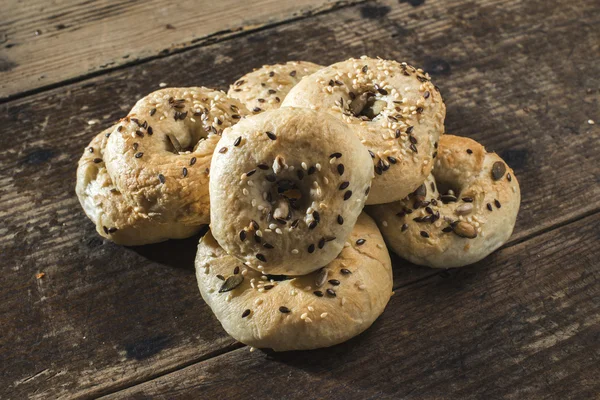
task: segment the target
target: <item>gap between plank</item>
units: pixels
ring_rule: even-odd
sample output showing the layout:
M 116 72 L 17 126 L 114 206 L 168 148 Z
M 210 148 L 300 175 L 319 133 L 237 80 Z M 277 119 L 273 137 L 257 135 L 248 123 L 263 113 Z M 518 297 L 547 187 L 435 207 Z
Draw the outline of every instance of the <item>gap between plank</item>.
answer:
M 210 359 L 219 357 L 233 351 L 248 347 L 247 345 L 236 341 L 235 343 L 224 348 L 209 353 L 197 359 L 186 362 L 180 365 L 166 370 L 148 377 L 148 379 L 136 381 L 101 392 L 91 397 L 101 397 L 110 395 L 127 389 L 156 379 L 165 375 L 179 371 L 190 366 Z M 532 233 L 513 241 L 508 242 L 497 250 L 498 251 L 515 246 L 539 236 L 594 215 L 600 213 L 600 208 L 596 208 L 580 215 L 564 220 L 548 227 Z M 432 273 L 412 281 L 405 283 L 391 289 L 395 291 L 432 278 L 448 270 L 446 269 L 442 269 L 431 272 Z
M 264 25 L 245 30 L 238 28 L 233 28 L 216 32 L 201 38 L 194 39 L 186 46 L 170 50 L 165 54 L 161 54 L 164 50 L 159 51 L 158 54 L 138 59 L 110 68 L 83 74 L 79 76 L 10 95 L 0 98 L 0 105 L 16 100 L 47 91 L 83 81 L 116 71 L 143 64 L 159 59 L 168 58 L 168 57 L 202 47 L 239 38 L 251 34 L 276 28 L 280 26 L 303 20 L 313 16 L 331 13 L 339 10 L 356 6 L 372 0 L 339 0 L 334 3 L 321 6 L 303 13 L 298 16 L 285 19 L 272 23 L 265 23 Z

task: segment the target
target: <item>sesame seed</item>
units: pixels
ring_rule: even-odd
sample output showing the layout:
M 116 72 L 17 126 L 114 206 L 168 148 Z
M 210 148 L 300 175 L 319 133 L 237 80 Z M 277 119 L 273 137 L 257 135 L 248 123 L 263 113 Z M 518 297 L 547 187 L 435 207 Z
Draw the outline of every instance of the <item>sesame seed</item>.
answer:
M 316 171 L 316 167 L 312 166 L 308 168 L 308 170 L 307 174 L 310 175 L 314 174 Z
M 344 174 L 344 172 L 345 168 L 343 164 L 338 164 L 337 169 L 338 173 L 340 176 Z
M 282 307 L 279 307 L 279 311 L 282 313 L 290 313 L 291 311 L 290 309 L 284 306 L 280 306 Z
M 366 241 L 367 240 L 360 238 L 362 239 L 358 239 L 356 242 L 356 243 L 358 246 L 363 245 Z
M 139 152 L 135 154 L 135 158 L 140 158 L 142 157 L 144 153 L 143 152 Z
M 340 281 L 335 279 L 330 279 L 328 282 L 333 285 L 336 286 L 340 285 Z
M 497 208 L 501 208 L 501 203 L 496 199 L 495 198 L 494 202 Z
M 429 238 L 430 237 L 428 233 L 425 231 L 420 231 L 420 235 L 425 238 Z
M 269 131 L 265 132 L 269 139 L 274 140 L 278 139 L 277 138 L 277 136 L 272 132 Z
M 92 161 L 95 163 L 101 163 L 103 160 L 100 158 L 96 158 Z
M 349 182 L 347 181 L 345 181 L 341 183 L 339 187 L 339 190 L 343 190 L 347 188 L 349 186 Z
M 336 152 L 334 153 L 333 153 L 328 157 L 333 158 L 340 158 L 342 157 L 342 153 Z
M 241 230 L 243 231 L 240 231 L 239 236 L 240 240 L 243 241 L 246 239 L 247 235 L 245 230 Z
M 192 157 L 190 161 L 190 166 L 193 166 L 196 162 L 197 161 L 196 157 Z
M 259 261 L 266 262 L 267 262 L 266 258 L 263 254 L 259 253 L 258 254 L 257 252 L 256 257 Z
M 345 268 L 343 268 L 339 271 L 344 275 L 348 275 L 352 273 L 351 271 Z
M 323 297 L 323 295 L 324 295 L 322 291 L 317 290 L 317 291 L 312 292 L 318 297 Z
M 228 148 L 226 147 L 222 147 L 219 151 L 219 153 L 223 154 L 227 152 Z
M 486 206 L 489 211 L 493 211 L 493 208 L 491 204 L 489 203 L 487 203 Z
M 470 149 L 468 149 L 465 151 L 469 154 L 472 154 L 474 152 Z
M 309 253 L 313 253 L 315 249 L 315 245 L 314 244 L 310 244 L 308 247 L 308 249 L 307 249 Z
M 327 294 L 332 297 L 336 297 L 336 293 L 333 289 L 329 288 L 326 291 Z
M 158 174 L 158 178 L 161 184 L 164 184 L 165 182 L 165 178 L 163 174 Z
M 183 167 L 182 172 L 183 177 L 187 177 L 188 173 L 188 172 L 187 168 Z
M 267 170 L 270 168 L 265 164 L 258 164 L 257 167 L 262 170 Z
M 241 317 L 244 318 L 250 315 L 251 311 L 250 309 L 247 309 L 243 312 Z
M 349 191 L 346 191 L 344 195 L 344 199 L 345 201 L 349 199 L 352 195 L 352 191 L 348 190 Z
M 235 140 L 233 144 L 235 147 L 239 146 L 239 145 L 241 142 L 242 137 L 241 136 L 239 137 Z
M 344 221 L 343 217 L 340 214 L 339 216 L 338 214 L 337 219 L 338 224 L 343 225 Z

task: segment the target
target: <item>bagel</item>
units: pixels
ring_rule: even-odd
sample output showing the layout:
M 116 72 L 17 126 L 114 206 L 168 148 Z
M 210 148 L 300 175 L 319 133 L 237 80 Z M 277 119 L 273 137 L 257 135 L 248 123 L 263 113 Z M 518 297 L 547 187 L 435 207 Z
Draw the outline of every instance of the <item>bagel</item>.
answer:
M 405 63 L 363 57 L 359 59 L 352 59 L 334 64 L 306 77 L 290 90 L 281 106 L 307 107 L 332 114 L 346 123 L 369 150 L 376 175 L 367 204 L 379 204 L 400 200 L 413 191 L 427 178 L 433 166 L 433 155 L 440 136 L 444 130 L 445 106 L 437 87 L 432 84 L 428 74 Z
M 268 274 L 305 275 L 333 260 L 339 253 L 365 203 L 373 174 L 368 153 L 355 136 L 349 132 L 347 126 L 329 115 L 303 108 L 280 108 L 244 118 L 241 122 L 225 131 L 212 159 L 210 184 L 211 230 L 218 243 L 230 254 L 244 260 L 248 266 Z
M 245 107 L 236 100 L 228 98 L 225 93 L 204 88 L 169 88 L 154 92 L 138 101 L 129 114 L 117 124 L 96 136 L 85 150 L 78 164 L 76 193 L 86 214 L 95 224 L 99 234 L 117 243 L 127 245 L 139 245 L 158 242 L 173 238 L 189 237 L 199 230 L 202 225 L 209 223 L 209 210 L 208 177 L 211 156 L 223 129 L 237 122 L 246 112 Z
M 292 87 L 296 85 L 304 76 L 309 75 L 324 67 L 313 63 L 302 61 L 291 61 L 284 64 L 265 65 L 248 73 L 237 80 L 230 87 L 228 91 L 228 96 L 238 100 L 243 104 L 253 113 L 259 113 L 263 111 L 279 108 L 283 100 Z
M 423 184 L 406 199 L 393 203 L 368 207 L 368 213 L 376 220 L 387 243 L 394 252 L 415 264 L 437 268 L 461 267 L 479 261 L 504 244 L 512 234 L 520 204 L 520 187 L 512 169 L 495 153 L 487 153 L 484 147 L 472 139 L 449 135 L 443 135 L 439 143 L 438 154 L 433 172 Z
M 241 342 L 256 348 L 270 348 L 276 351 L 303 350 L 330 346 L 346 341 L 367 329 L 383 311 L 392 293 L 392 274 L 390 258 L 378 229 L 373 220 L 363 213 L 359 217 L 348 239 L 348 243 L 337 257 L 318 271 L 291 279 L 285 276 L 264 276 L 259 272 L 243 266 L 235 257 L 228 255 L 209 232 L 200 241 L 195 261 L 197 282 L 202 296 L 229 335 Z

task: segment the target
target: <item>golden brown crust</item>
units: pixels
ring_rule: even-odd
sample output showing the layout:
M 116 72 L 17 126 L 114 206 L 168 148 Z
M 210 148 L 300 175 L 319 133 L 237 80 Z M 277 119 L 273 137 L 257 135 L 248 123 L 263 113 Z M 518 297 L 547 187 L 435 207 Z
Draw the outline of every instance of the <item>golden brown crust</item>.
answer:
M 238 100 L 247 107 L 249 111 L 255 114 L 265 111 L 279 108 L 287 94 L 303 77 L 311 74 L 324 67 L 313 63 L 304 61 L 291 61 L 284 64 L 265 65 L 248 73 L 237 80 L 230 87 L 228 91 L 228 96 Z
M 372 219 L 363 213 L 359 218 L 348 240 L 348 244 L 336 258 L 319 271 L 289 280 L 277 281 L 264 277 L 260 273 L 245 267 L 235 258 L 227 254 L 218 244 L 209 231 L 200 241 L 196 258 L 196 275 L 202 296 L 228 333 L 237 340 L 257 348 L 271 348 L 276 351 L 301 350 L 332 346 L 347 340 L 367 329 L 383 311 L 392 293 L 392 277 L 391 262 L 380 233 Z M 243 276 L 243 281 L 230 292 L 219 292 L 226 282 L 228 287 L 234 286 Z
M 432 157 L 436 144 L 444 130 L 445 106 L 437 87 L 433 85 L 428 74 L 405 63 L 362 57 L 341 62 L 322 69 L 304 79 L 290 91 L 282 106 L 307 107 L 330 113 L 348 124 L 364 145 L 371 151 L 373 167 L 376 174 L 367 204 L 379 204 L 398 200 L 406 196 L 423 182 L 433 168 Z
M 373 174 L 368 153 L 344 123 L 326 114 L 303 108 L 281 108 L 245 118 L 240 123 L 225 131 L 212 159 L 210 187 L 211 211 L 211 228 L 214 236 L 227 252 L 245 261 L 249 266 L 270 274 L 304 275 L 334 259 L 341 249 L 365 203 Z
M 224 93 L 204 88 L 169 88 L 154 92 L 140 100 L 126 117 L 117 124 L 98 135 L 86 149 L 79 163 L 76 192 L 86 213 L 96 224 L 98 232 L 103 236 L 118 243 L 128 245 L 138 245 L 191 236 L 204 224 L 209 222 L 208 176 L 211 157 L 223 129 L 237 122 L 247 112 L 240 103 L 227 97 Z
M 390 248 L 400 256 L 416 264 L 439 268 L 459 267 L 479 261 L 505 243 L 512 233 L 520 203 L 520 190 L 518 182 L 513 172 L 497 154 L 486 152 L 483 146 L 471 139 L 445 134 L 440 140 L 438 154 L 433 172 L 419 189 L 403 200 L 389 204 L 371 206 L 366 210 L 377 222 Z

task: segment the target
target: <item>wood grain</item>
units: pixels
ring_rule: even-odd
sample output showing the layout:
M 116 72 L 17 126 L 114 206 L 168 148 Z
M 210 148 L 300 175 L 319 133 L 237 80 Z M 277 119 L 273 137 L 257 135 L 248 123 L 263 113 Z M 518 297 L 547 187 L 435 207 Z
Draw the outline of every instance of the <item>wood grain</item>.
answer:
M 244 2 L 237 0 L 205 1 L 183 0 L 168 2 L 157 0 L 134 1 L 92 0 L 31 1 L 3 0 L 0 5 L 0 99 L 9 97 L 38 88 L 55 84 L 153 57 L 166 55 L 184 48 L 222 39 L 247 31 L 337 7 L 354 1 L 316 0 L 297 0 L 293 1 L 263 0 Z
M 487 264 L 453 271 L 444 277 L 436 276 L 396 292 L 383 315 L 368 331 L 346 343 L 320 351 L 278 353 L 250 352 L 245 348 L 233 351 L 112 395 L 108 399 L 257 398 L 400 399 L 539 399 L 543 398 L 570 399 L 596 398 L 600 391 L 600 381 L 596 378 L 600 372 L 600 287 L 597 283 L 600 278 L 600 246 L 600 213 L 496 253 Z
M 587 125 L 587 119 L 597 119 L 600 66 L 589 54 L 600 42 L 596 27 L 600 18 L 595 1 L 558 2 L 504 0 L 440 2 L 428 1 L 420 6 L 394 2 L 349 7 L 166 57 L 0 105 L 0 236 L 0 252 L 4 266 L 0 281 L 0 314 L 4 325 L 0 339 L 0 392 L 7 398 L 35 398 L 90 397 L 127 387 L 232 349 L 236 344 L 225 334 L 198 295 L 193 276 L 192 261 L 197 238 L 141 248 L 124 248 L 103 241 L 83 214 L 74 195 L 75 163 L 92 135 L 127 113 L 137 98 L 157 88 L 160 81 L 175 85 L 202 85 L 221 88 L 250 69 L 263 64 L 296 59 L 325 63 L 363 54 L 410 61 L 431 71 L 448 104 L 447 132 L 471 137 L 500 153 L 514 169 L 522 185 L 523 202 L 512 244 L 600 209 L 600 167 L 596 161 L 596 146 L 600 139 L 599 125 Z M 395 287 L 402 287 L 436 273 L 395 259 Z M 395 299 L 386 315 L 416 319 L 415 310 L 395 309 Z M 522 286 L 535 285 L 538 278 L 523 274 Z M 467 312 L 479 304 L 466 301 L 455 306 Z M 395 346 L 395 337 L 380 335 L 376 340 Z M 437 373 L 433 369 L 423 376 L 410 375 L 415 383 Z M 498 293 L 507 302 L 513 301 L 511 290 Z M 409 332 L 403 343 L 423 338 Z M 498 256 L 493 255 L 478 265 L 484 268 Z M 582 257 L 596 252 L 598 239 Z M 532 268 L 542 266 L 531 258 Z M 488 310 L 489 317 L 503 317 Z M 569 280 L 568 274 L 556 279 Z

